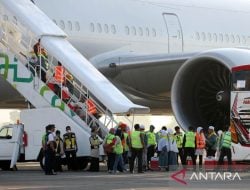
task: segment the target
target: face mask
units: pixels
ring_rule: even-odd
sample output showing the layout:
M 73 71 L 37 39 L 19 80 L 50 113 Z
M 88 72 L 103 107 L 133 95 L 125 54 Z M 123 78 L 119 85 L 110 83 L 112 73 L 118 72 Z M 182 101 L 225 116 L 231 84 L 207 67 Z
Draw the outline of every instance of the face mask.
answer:
M 68 133 L 72 131 L 71 130 L 67 130 Z

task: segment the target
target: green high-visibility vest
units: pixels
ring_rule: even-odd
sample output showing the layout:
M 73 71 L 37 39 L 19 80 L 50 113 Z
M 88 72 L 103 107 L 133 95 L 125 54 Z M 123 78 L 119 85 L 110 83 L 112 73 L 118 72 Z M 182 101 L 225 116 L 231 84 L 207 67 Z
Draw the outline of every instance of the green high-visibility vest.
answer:
M 195 133 L 190 131 L 186 133 L 185 132 L 186 138 L 185 147 L 191 148 L 195 148 Z
M 115 135 L 111 134 L 110 132 L 107 137 L 106 143 L 109 144 L 111 144 L 113 140 L 115 137 Z
M 148 145 L 156 145 L 156 138 L 154 133 L 149 131 L 148 133 L 147 131 L 147 141 Z
M 222 147 L 229 148 L 231 148 L 231 143 L 232 141 L 231 136 L 231 132 L 228 132 L 228 131 L 224 133 L 222 139 Z
M 131 136 L 131 140 L 132 148 L 143 148 L 143 145 L 142 144 L 140 134 L 142 133 L 139 131 L 135 131 L 133 132 L 132 132 Z
M 178 148 L 182 148 L 183 140 L 183 136 L 181 132 L 180 134 L 176 134 L 175 137 L 175 138 L 177 145 Z
M 127 143 L 128 137 L 128 133 L 124 132 L 124 139 L 125 143 L 124 146 L 124 150 L 127 151 L 129 150 L 129 147 Z
M 114 153 L 118 154 L 122 154 L 123 152 L 123 148 L 120 138 L 117 136 L 115 137 L 119 140 L 119 143 L 116 144 L 114 148 Z M 120 139 L 118 139 L 118 138 L 119 138 Z

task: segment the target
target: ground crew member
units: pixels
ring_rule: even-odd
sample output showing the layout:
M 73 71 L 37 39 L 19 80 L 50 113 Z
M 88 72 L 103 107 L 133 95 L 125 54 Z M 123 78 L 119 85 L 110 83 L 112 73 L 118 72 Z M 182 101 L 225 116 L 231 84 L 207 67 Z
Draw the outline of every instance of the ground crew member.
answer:
M 134 169 L 134 163 L 136 156 L 138 159 L 138 173 L 143 173 L 142 168 L 142 156 L 144 145 L 144 137 L 142 133 L 141 135 L 140 129 L 140 125 L 135 123 L 134 128 L 136 130 L 131 133 L 130 139 L 131 145 L 130 143 L 131 149 L 131 153 L 132 155 L 130 161 L 130 173 L 133 173 Z
M 150 130 L 146 133 L 147 141 L 147 169 L 150 169 L 149 164 L 151 160 L 152 156 L 153 158 L 154 156 L 156 145 L 156 136 L 154 132 L 155 127 L 152 125 L 150 125 Z
M 129 143 L 129 138 L 128 138 L 129 136 L 127 132 L 127 125 L 125 123 L 121 123 L 120 122 L 119 127 L 121 130 L 123 134 L 123 138 L 124 137 L 122 140 L 123 152 L 123 161 L 125 166 L 124 166 L 127 170 L 126 166 L 128 163 L 128 159 Z
M 188 164 L 187 163 L 187 156 L 191 156 L 193 164 L 194 170 L 196 166 L 195 148 L 195 133 L 193 132 L 193 128 L 194 127 L 190 126 L 188 132 L 187 131 L 184 135 L 183 141 L 184 155 L 184 165 Z
M 108 157 L 108 164 L 107 162 L 108 172 L 111 173 L 112 173 L 115 159 L 115 154 L 113 150 L 115 142 L 115 129 L 113 128 L 112 127 L 109 131 L 108 135 L 105 136 L 107 137 L 105 137 L 103 146 L 104 150 L 106 153 Z
M 122 140 L 121 140 L 123 137 L 121 129 L 117 129 L 115 135 L 115 143 L 114 147 L 115 159 L 113 168 L 113 172 L 114 174 L 116 173 L 118 168 L 120 169 L 118 170 L 122 172 L 124 171 L 124 167 L 123 156 L 122 158 L 123 151 Z
M 231 144 L 232 142 L 231 133 L 228 126 L 227 126 L 225 131 L 222 135 L 221 139 L 219 143 L 220 143 L 219 145 L 220 155 L 218 163 L 218 165 L 222 165 L 223 164 L 223 160 L 225 156 L 227 156 L 228 164 L 228 165 L 232 165 L 232 161 Z
M 178 155 L 180 158 L 180 160 L 183 166 L 184 162 L 183 158 L 184 154 L 182 146 L 183 142 L 183 135 L 181 131 L 180 132 L 180 127 L 178 126 L 175 127 L 175 132 L 174 134 L 178 150 Z M 178 156 L 177 158 L 177 165 L 178 163 Z
M 63 144 L 63 140 L 60 136 L 60 132 L 58 129 L 56 132 L 55 142 L 56 140 L 56 148 L 55 153 L 56 151 L 55 165 L 55 169 L 56 173 L 58 171 L 62 172 L 62 165 L 61 156 L 65 155 L 64 154 Z
M 47 128 L 48 130 L 48 131 L 45 138 L 46 145 L 45 152 L 45 175 L 54 175 L 57 174 L 53 172 L 54 167 L 55 163 L 55 149 L 56 147 L 55 138 L 53 134 L 55 130 L 55 125 L 50 124 Z
M 76 152 L 78 151 L 77 140 L 76 142 L 76 137 L 75 133 L 71 132 L 71 127 L 69 126 L 66 127 L 66 132 L 63 136 L 64 148 L 64 150 L 66 157 L 67 162 L 68 170 L 75 170 L 76 168 Z
M 203 132 L 203 128 L 202 127 L 198 127 L 197 130 L 195 137 L 196 145 L 195 155 L 198 156 L 199 156 L 199 166 L 201 169 L 203 161 L 203 156 L 205 148 L 205 137 Z
M 209 157 L 215 157 L 215 155 L 217 147 L 217 140 L 218 138 L 215 132 L 214 133 L 214 128 L 213 126 L 209 126 L 208 131 L 208 135 L 206 140 L 207 156 L 207 157 L 211 158 Z
M 97 172 L 99 171 L 99 146 L 101 143 L 97 135 L 97 132 L 95 128 L 94 127 L 91 131 L 91 135 L 89 139 L 90 143 L 91 153 L 91 157 L 90 168 L 86 171 Z

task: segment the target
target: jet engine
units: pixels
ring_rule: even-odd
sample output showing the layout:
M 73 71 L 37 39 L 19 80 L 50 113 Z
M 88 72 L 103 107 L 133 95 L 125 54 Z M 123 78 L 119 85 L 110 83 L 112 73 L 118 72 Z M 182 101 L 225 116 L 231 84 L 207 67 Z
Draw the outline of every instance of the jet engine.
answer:
M 206 131 L 209 125 L 214 125 L 216 130 L 222 129 L 225 125 L 230 123 L 230 100 L 231 78 L 231 68 L 235 66 L 250 64 L 250 50 L 237 48 L 225 48 L 223 49 L 216 49 L 204 52 L 201 53 L 186 61 L 178 71 L 173 82 L 171 92 L 171 100 L 172 108 L 178 123 L 185 131 L 190 125 L 196 128 L 201 125 Z

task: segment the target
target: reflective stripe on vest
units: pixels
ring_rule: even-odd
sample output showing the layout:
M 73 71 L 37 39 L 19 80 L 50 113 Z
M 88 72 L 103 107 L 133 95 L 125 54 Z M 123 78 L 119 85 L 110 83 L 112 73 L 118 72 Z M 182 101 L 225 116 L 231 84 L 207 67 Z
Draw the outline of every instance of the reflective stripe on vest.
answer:
M 55 80 L 59 83 L 63 83 L 64 81 L 64 70 L 63 66 L 56 66 L 55 69 L 55 77 L 54 75 Z
M 65 150 L 75 150 L 76 148 L 76 138 L 75 133 L 67 133 L 63 135 L 65 144 Z
M 118 154 L 122 154 L 123 152 L 123 147 L 121 142 L 120 138 L 116 136 L 117 139 L 115 139 L 120 141 L 120 142 L 115 145 L 114 149 L 114 153 Z
M 94 103 L 91 99 L 88 99 L 86 102 L 88 110 L 88 113 L 94 114 L 97 113 L 96 107 Z
M 232 141 L 231 136 L 231 132 L 226 132 L 224 133 L 222 139 L 223 137 L 222 141 L 223 139 L 222 143 L 222 147 L 229 148 L 231 148 L 231 143 Z
M 186 138 L 185 147 L 194 148 L 195 146 L 195 133 L 190 131 L 185 134 L 186 136 Z
M 149 131 L 148 133 L 147 131 L 147 141 L 148 145 L 156 145 L 156 138 L 154 133 Z
M 180 134 L 176 134 L 175 137 L 177 145 L 178 148 L 182 148 L 183 140 L 183 136 L 181 132 Z
M 132 148 L 143 148 L 140 135 L 142 133 L 139 131 L 135 131 L 133 132 L 132 132 L 131 136 L 131 140 Z
M 205 148 L 205 139 L 203 134 L 197 133 L 196 134 L 195 138 L 196 136 L 196 146 L 198 149 L 202 149 Z

